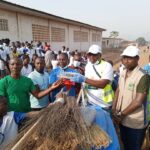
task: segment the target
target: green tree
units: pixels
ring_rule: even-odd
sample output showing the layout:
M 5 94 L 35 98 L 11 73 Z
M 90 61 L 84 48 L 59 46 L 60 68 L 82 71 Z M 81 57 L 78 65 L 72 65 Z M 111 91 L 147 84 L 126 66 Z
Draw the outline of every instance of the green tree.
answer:
M 140 37 L 136 39 L 136 43 L 137 42 L 139 46 L 144 46 L 148 43 L 147 42 L 144 37 Z
M 115 38 L 119 36 L 119 32 L 117 31 L 112 31 L 111 33 L 110 31 L 110 36 L 111 38 Z

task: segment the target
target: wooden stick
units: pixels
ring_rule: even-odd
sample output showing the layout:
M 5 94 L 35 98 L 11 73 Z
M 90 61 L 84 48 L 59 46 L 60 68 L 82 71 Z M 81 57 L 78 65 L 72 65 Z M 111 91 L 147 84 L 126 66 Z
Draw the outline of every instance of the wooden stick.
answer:
M 78 95 L 77 102 L 77 103 L 79 106 L 79 102 L 82 95 L 82 93 L 83 91 L 82 86 Z
M 43 117 L 42 115 L 34 124 L 27 132 L 19 141 L 15 144 L 11 150 L 20 150 L 21 148 L 22 143 L 23 143 L 26 138 L 30 138 L 29 137 L 28 135 L 35 129 L 36 125 L 40 122 Z

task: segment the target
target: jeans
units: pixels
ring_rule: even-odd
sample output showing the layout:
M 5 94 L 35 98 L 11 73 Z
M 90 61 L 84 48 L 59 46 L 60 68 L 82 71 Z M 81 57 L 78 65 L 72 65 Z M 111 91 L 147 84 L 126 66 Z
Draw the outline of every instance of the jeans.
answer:
M 143 142 L 146 129 L 146 127 L 143 129 L 135 129 L 123 126 L 124 125 L 120 125 L 120 132 L 122 141 L 124 146 L 124 150 L 141 150 L 141 147 Z

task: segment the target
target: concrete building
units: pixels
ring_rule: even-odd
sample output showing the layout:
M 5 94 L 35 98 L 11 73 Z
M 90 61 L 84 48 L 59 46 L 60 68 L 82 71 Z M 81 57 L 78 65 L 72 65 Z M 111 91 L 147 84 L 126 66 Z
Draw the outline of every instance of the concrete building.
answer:
M 47 13 L 33 9 L 22 6 L 8 2 L 4 1 L 0 1 L 0 39 L 4 38 L 8 38 L 12 41 L 22 41 L 20 42 L 29 41 L 39 41 L 46 42 L 50 43 L 52 49 L 57 51 L 60 50 L 63 45 L 70 48 L 70 50 L 76 50 L 74 49 L 83 50 L 87 50 L 91 44 L 96 44 L 101 45 L 102 43 L 102 32 L 106 30 L 105 29 L 97 27 L 91 25 L 76 21 L 60 17 Z
M 123 40 L 119 38 L 102 38 L 102 47 L 105 48 L 120 48 L 121 46 L 121 44 Z

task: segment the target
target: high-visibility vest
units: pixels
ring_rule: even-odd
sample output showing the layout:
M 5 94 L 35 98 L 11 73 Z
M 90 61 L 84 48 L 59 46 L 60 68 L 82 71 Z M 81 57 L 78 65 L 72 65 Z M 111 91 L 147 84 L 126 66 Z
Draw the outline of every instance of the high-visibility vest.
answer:
M 103 92 L 102 95 L 103 93 L 103 95 L 101 99 L 102 100 L 107 103 L 112 103 L 114 96 L 114 92 L 112 88 L 111 84 L 107 84 L 103 90 L 102 88 Z M 88 90 L 92 89 L 93 90 L 97 90 L 99 89 L 89 85 L 87 85 L 84 87 Z
M 111 103 L 113 100 L 114 96 L 114 92 L 112 88 L 112 85 L 111 84 L 107 84 L 104 89 L 104 93 L 103 100 L 108 103 Z
M 150 120 L 150 87 L 149 90 L 147 97 L 147 118 L 149 122 Z
M 105 102 L 108 103 L 112 103 L 114 96 L 114 91 L 113 91 L 111 83 L 110 83 L 105 86 L 106 87 L 102 89 L 103 91 L 102 90 L 102 95 L 103 95 L 101 99 Z M 97 89 L 98 91 L 99 88 L 94 87 L 90 85 L 86 84 L 85 88 L 89 90 L 91 89 L 96 90 Z M 102 64 L 106 62 L 102 60 L 101 60 L 100 64 L 101 63 Z

